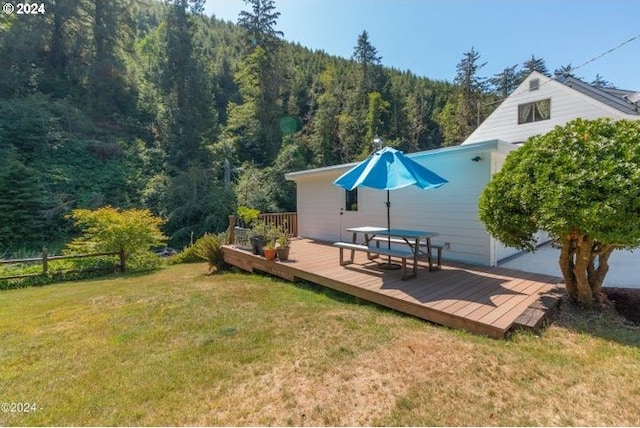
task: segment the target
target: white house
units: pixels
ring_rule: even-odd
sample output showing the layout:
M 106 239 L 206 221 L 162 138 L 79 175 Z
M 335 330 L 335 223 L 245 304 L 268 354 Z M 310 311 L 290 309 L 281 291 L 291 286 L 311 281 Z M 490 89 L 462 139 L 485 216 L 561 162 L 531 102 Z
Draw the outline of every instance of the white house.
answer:
M 486 142 L 409 154 L 411 158 L 450 182 L 439 188 L 423 190 L 412 186 L 390 192 L 392 226 L 438 232 L 439 236 L 436 241 L 450 244 L 443 257 L 447 259 L 482 265 L 495 265 L 498 261 L 516 251 L 502 247 L 488 235 L 477 214 L 477 202 L 480 194 L 492 175 L 501 167 L 509 151 L 516 149 L 513 145 L 496 140 Z M 351 239 L 344 228 L 364 225 L 386 227 L 386 192 L 367 188 L 358 188 L 351 193 L 331 183 L 356 163 L 352 163 L 285 174 L 286 178 L 296 182 L 297 194 L 298 231 L 300 236 L 329 242 Z
M 516 144 L 525 142 L 531 136 L 545 134 L 556 126 L 577 118 L 590 119 L 603 118 L 640 120 L 640 113 L 637 100 L 632 91 L 595 87 L 570 77 L 562 83 L 534 71 L 519 86 L 462 144 L 467 144 L 496 139 Z
M 505 247 L 498 241 L 490 237 L 478 217 L 478 198 L 493 174 L 501 168 L 508 153 L 516 149 L 531 136 L 546 133 L 554 127 L 578 117 L 589 119 L 602 117 L 635 119 L 640 120 L 637 102 L 630 91 L 596 88 L 570 77 L 563 84 L 534 71 L 460 146 L 416 153 L 408 155 L 450 182 L 438 189 L 422 190 L 410 187 L 391 192 L 391 226 L 439 232 L 437 241 L 450 244 L 442 256 L 446 259 L 491 266 L 519 251 Z M 285 177 L 297 183 L 297 211 L 300 236 L 325 241 L 341 241 L 350 238 L 345 231 L 346 227 L 363 226 L 386 226 L 386 192 L 361 187 L 351 194 L 331 183 L 355 164 L 346 164 L 290 173 Z

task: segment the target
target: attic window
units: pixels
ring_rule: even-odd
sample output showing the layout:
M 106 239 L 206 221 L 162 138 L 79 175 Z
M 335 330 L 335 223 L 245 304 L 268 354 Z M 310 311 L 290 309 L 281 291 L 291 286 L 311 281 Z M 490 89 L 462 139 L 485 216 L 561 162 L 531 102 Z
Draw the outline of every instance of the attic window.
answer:
M 533 79 L 529 81 L 529 91 L 534 91 L 539 90 L 540 84 L 540 80 L 538 79 Z
M 518 124 L 530 123 L 550 119 L 550 99 L 547 99 L 518 105 Z

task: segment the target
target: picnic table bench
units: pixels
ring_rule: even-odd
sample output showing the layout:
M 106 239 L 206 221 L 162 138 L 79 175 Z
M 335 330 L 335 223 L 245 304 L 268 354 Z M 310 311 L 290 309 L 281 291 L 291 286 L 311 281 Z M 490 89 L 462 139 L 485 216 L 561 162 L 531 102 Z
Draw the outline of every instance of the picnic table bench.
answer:
M 414 258 L 414 251 L 393 249 L 389 249 L 345 242 L 336 242 L 332 244 L 340 249 L 340 265 L 345 266 L 354 263 L 354 255 L 355 251 L 366 252 L 370 260 L 374 258 L 371 254 L 383 255 L 400 258 L 402 262 L 403 274 L 402 279 L 407 279 L 415 277 L 417 274 L 417 264 L 413 263 L 411 275 L 407 273 L 407 258 Z M 350 250 L 350 256 L 348 260 L 345 260 L 344 254 L 344 250 Z
M 355 251 L 366 252 L 369 259 L 372 260 L 376 256 L 384 255 L 401 259 L 403 271 L 403 279 L 409 279 L 417 276 L 417 267 L 419 255 L 423 254 L 427 257 L 429 264 L 429 271 L 434 270 L 431 252 L 432 248 L 438 248 L 438 268 L 440 267 L 441 253 L 443 246 L 432 246 L 430 238 L 439 234 L 432 232 L 398 229 L 391 229 L 366 226 L 362 227 L 347 228 L 347 231 L 352 232 L 352 242 L 337 242 L 333 244 L 340 249 L 340 265 L 344 266 L 353 263 Z M 404 244 L 408 246 L 410 250 L 404 250 L 390 247 L 384 248 L 379 245 L 380 242 L 387 242 L 397 244 Z M 409 275 L 407 271 L 407 259 L 412 259 L 412 271 Z M 358 234 L 364 234 L 363 244 L 359 244 L 357 241 Z M 351 254 L 349 259 L 345 261 L 344 250 L 349 250 Z M 375 246 L 369 245 L 375 241 Z M 422 250 L 423 246 L 427 250 Z M 424 243 L 420 242 L 424 239 Z

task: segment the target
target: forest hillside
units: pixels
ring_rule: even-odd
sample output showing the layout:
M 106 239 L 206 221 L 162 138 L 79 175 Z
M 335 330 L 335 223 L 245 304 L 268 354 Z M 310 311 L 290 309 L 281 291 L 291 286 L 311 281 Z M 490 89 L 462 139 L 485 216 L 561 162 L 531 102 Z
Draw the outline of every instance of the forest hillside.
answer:
M 283 180 L 286 171 L 337 164 L 364 158 L 372 150 L 371 142 L 377 134 L 388 144 L 410 153 L 460 143 L 517 83 L 533 67 L 544 67 L 544 61 L 532 57 L 519 72 L 514 66 L 492 79 L 479 78 L 480 54 L 473 49 L 462 55 L 454 82 L 437 81 L 386 67 L 365 30 L 353 43 L 353 58 L 338 58 L 291 43 L 277 29 L 278 10 L 273 0 L 250 0 L 234 24 L 203 15 L 203 0 L 167 0 L 163 2 L 132 0 L 47 1 L 46 12 L 30 16 L 0 14 L 0 254 L 65 244 L 75 233 L 67 214 L 73 209 L 112 206 L 122 208 L 147 208 L 166 221 L 164 228 L 172 246 L 182 246 L 207 231 L 225 230 L 228 216 L 241 204 L 265 211 L 295 211 L 294 185 Z

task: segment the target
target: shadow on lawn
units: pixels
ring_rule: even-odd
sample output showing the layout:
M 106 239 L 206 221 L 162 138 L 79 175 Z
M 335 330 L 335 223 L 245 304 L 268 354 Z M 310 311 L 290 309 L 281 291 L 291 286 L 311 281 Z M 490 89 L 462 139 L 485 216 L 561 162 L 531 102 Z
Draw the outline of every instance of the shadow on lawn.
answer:
M 566 294 L 562 296 L 560 306 L 554 315 L 550 318 L 549 323 L 578 333 L 585 334 L 619 343 L 627 346 L 640 347 L 640 325 L 635 325 L 619 313 L 613 306 L 603 309 L 590 309 L 571 302 Z

